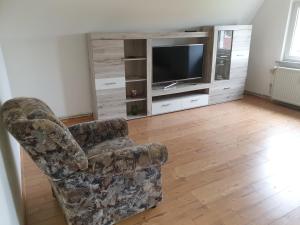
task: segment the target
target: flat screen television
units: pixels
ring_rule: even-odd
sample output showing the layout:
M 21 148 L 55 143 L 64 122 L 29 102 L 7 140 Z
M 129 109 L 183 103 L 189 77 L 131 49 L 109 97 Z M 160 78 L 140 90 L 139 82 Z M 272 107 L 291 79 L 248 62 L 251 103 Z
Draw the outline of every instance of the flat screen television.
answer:
M 189 45 L 163 46 L 153 47 L 153 83 L 158 83 L 162 82 L 175 81 L 186 79 L 197 78 L 201 78 L 203 73 L 204 44 L 193 44 Z

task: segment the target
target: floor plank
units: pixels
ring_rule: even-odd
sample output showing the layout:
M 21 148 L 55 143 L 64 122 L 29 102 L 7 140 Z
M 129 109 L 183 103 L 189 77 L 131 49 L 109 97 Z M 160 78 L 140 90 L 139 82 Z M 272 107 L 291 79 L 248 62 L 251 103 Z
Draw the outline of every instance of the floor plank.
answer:
M 300 216 L 300 182 L 298 178 L 300 167 L 298 162 L 300 157 L 300 111 L 289 109 L 255 97 L 247 96 L 244 100 L 137 120 L 129 121 L 130 137 L 138 143 L 153 142 L 160 142 L 167 145 L 169 153 L 169 161 L 163 168 L 163 179 L 164 201 L 156 208 L 124 220 L 120 225 L 253 225 L 298 225 Z M 23 161 L 27 220 L 28 225 L 65 225 L 64 217 L 56 201 L 52 196 L 50 186 L 46 178 L 25 154 Z M 72 120 L 67 120 L 68 125 L 72 124 Z M 74 122 L 81 122 L 79 118 Z

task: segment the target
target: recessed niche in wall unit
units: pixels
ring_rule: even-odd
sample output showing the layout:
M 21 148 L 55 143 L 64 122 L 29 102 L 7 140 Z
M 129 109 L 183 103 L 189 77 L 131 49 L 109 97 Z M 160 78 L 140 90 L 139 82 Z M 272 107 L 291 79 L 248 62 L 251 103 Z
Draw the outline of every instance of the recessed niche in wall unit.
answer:
M 210 71 L 211 65 L 210 59 L 211 61 L 210 47 L 209 43 L 208 38 L 204 38 L 198 37 L 200 38 L 176 38 L 160 39 L 152 40 L 152 46 L 155 47 L 161 47 L 168 46 L 172 48 L 174 48 L 177 46 L 186 46 L 191 45 L 202 44 L 204 45 L 203 54 L 203 60 L 202 73 L 198 76 L 202 75 L 202 79 L 190 79 L 194 81 L 192 82 L 199 83 L 210 83 L 211 81 L 211 75 Z
M 146 100 L 147 92 L 146 82 L 134 82 L 130 83 L 127 83 L 126 86 L 126 100 L 127 102 L 131 101 L 140 100 Z
M 133 119 L 145 117 L 147 114 L 147 104 L 145 100 L 140 100 L 142 101 L 129 102 L 128 101 L 126 105 L 127 109 L 127 119 Z
M 146 59 L 146 40 L 144 39 L 139 39 L 135 40 L 124 40 L 124 48 L 125 60 L 133 60 Z
M 147 61 L 145 60 L 136 60 L 132 61 L 125 61 L 125 73 L 126 81 L 130 81 L 139 80 L 146 80 L 147 68 Z

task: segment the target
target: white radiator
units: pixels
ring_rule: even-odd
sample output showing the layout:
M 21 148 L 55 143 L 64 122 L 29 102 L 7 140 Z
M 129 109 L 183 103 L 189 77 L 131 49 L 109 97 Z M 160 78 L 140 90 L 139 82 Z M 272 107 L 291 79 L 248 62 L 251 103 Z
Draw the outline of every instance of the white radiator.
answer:
M 294 69 L 282 67 L 279 67 L 275 69 L 272 87 L 272 92 L 271 96 L 273 100 L 275 100 L 286 103 L 292 104 L 298 106 L 300 106 L 300 69 Z

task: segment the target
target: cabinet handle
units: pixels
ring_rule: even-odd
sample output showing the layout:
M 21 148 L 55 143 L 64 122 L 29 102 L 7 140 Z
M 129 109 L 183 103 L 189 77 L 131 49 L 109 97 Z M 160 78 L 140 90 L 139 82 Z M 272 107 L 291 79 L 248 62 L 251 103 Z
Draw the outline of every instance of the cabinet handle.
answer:
M 195 99 L 191 100 L 191 102 L 198 102 L 200 100 L 198 99 Z
M 228 90 L 232 88 L 229 87 L 225 87 L 224 90 Z
M 108 86 L 111 85 L 116 85 L 118 83 L 114 82 L 109 82 L 111 83 L 106 83 L 104 84 Z
M 239 57 L 243 57 L 245 55 L 239 54 L 235 56 Z
M 163 104 L 162 107 L 165 107 L 170 106 L 170 102 L 169 104 Z

